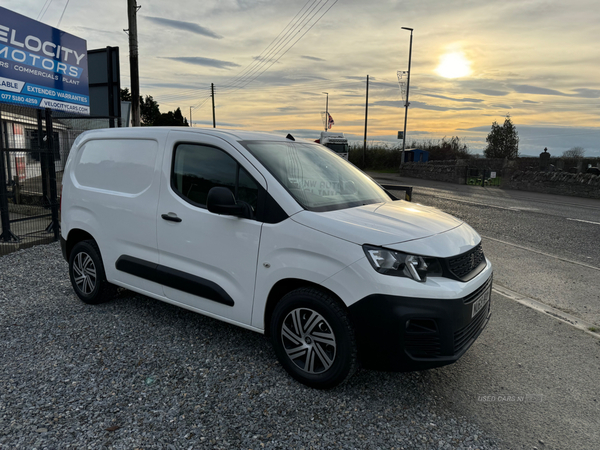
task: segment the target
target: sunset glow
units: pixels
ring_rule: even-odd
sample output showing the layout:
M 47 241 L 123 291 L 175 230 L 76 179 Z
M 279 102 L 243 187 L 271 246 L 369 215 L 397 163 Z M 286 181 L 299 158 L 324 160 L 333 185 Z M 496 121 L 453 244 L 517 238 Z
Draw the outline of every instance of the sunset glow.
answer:
M 448 53 L 440 57 L 440 63 L 436 69 L 436 73 L 446 78 L 458 78 L 467 76 L 471 74 L 470 63 L 466 58 L 462 52 L 451 52 L 453 53 Z
M 407 115 L 407 142 L 422 142 L 456 136 L 464 139 L 473 153 L 482 154 L 493 122 L 502 123 L 509 113 L 520 134 L 520 153 L 537 156 L 547 147 L 553 157 L 578 145 L 586 150 L 586 157 L 600 156 L 600 82 L 597 75 L 598 58 L 597 43 L 598 14 L 592 2 L 576 0 L 568 8 L 550 7 L 545 1 L 504 2 L 501 9 L 493 2 L 435 1 L 408 6 L 402 2 L 374 2 L 323 0 L 308 3 L 289 0 L 204 0 L 200 9 L 194 1 L 164 2 L 137 0 L 143 7 L 138 13 L 140 96 L 152 96 L 164 113 L 178 109 L 196 127 L 215 127 L 263 131 L 315 141 L 323 130 L 322 114 L 327 110 L 336 122 L 331 131 L 343 133 L 353 142 L 382 145 L 395 149 L 403 143 L 397 137 Z M 55 27 L 87 41 L 87 50 L 120 47 L 120 87 L 130 88 L 128 24 L 123 0 L 80 2 L 29 0 L 1 0 L 2 7 Z M 15 45 L 25 45 L 22 36 Z M 10 42 L 10 30 L 3 37 Z M 404 74 L 399 84 L 397 72 Z

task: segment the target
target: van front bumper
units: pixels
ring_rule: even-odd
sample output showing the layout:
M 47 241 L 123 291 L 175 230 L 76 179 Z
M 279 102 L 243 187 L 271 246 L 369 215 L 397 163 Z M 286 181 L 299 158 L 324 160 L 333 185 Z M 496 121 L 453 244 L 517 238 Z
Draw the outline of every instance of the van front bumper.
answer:
M 398 371 L 422 370 L 450 364 L 458 360 L 474 342 L 488 323 L 491 313 L 490 305 L 491 301 L 492 276 L 484 284 L 466 297 L 455 299 L 434 299 L 405 297 L 381 294 L 370 295 L 350 306 L 348 310 L 355 329 L 359 359 L 364 367 L 381 370 Z

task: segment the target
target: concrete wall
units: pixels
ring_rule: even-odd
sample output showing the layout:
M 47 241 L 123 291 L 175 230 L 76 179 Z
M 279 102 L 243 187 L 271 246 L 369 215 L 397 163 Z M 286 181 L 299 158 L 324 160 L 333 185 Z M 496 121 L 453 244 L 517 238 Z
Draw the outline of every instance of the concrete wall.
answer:
M 502 182 L 502 188 L 562 195 L 600 199 L 600 176 L 589 174 L 574 174 L 563 172 L 546 172 L 516 171 L 509 177 L 503 177 Z
M 480 158 L 481 159 L 446 161 L 436 161 L 425 163 L 405 163 L 399 170 L 399 176 L 441 181 L 457 184 L 466 184 L 467 171 L 469 167 L 483 168 L 498 172 L 501 177 L 501 188 L 590 198 L 600 198 L 600 176 L 589 174 L 573 174 L 561 171 L 549 172 L 543 172 L 528 170 L 519 170 L 520 165 L 515 161 L 507 162 L 503 160 L 492 160 Z
M 467 166 L 462 164 L 460 159 L 459 161 L 451 161 L 420 163 L 414 163 L 410 162 L 402 165 L 399 170 L 399 175 L 403 177 L 408 177 L 440 181 L 458 184 L 466 184 L 466 174 Z

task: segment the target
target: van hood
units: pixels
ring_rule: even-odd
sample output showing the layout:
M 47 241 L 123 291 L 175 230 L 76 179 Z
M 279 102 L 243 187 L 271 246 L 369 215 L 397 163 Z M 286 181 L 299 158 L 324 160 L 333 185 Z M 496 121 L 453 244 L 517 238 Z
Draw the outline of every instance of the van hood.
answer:
M 303 225 L 336 237 L 361 245 L 366 244 L 381 246 L 388 246 L 409 241 L 416 240 L 446 232 L 462 225 L 462 221 L 437 209 L 403 201 L 395 201 L 326 212 L 302 211 L 292 216 L 292 220 Z

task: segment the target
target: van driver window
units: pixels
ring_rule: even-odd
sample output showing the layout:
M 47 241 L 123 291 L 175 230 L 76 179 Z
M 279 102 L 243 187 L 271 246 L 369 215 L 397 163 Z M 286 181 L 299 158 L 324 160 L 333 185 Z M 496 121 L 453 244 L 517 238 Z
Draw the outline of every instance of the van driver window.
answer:
M 258 191 L 257 184 L 246 171 L 233 158 L 223 151 L 217 148 L 195 144 L 178 144 L 175 150 L 171 180 L 172 187 L 183 198 L 198 206 L 206 206 L 206 200 L 211 187 L 226 187 L 230 189 L 237 199 L 248 202 L 255 211 L 257 205 Z

